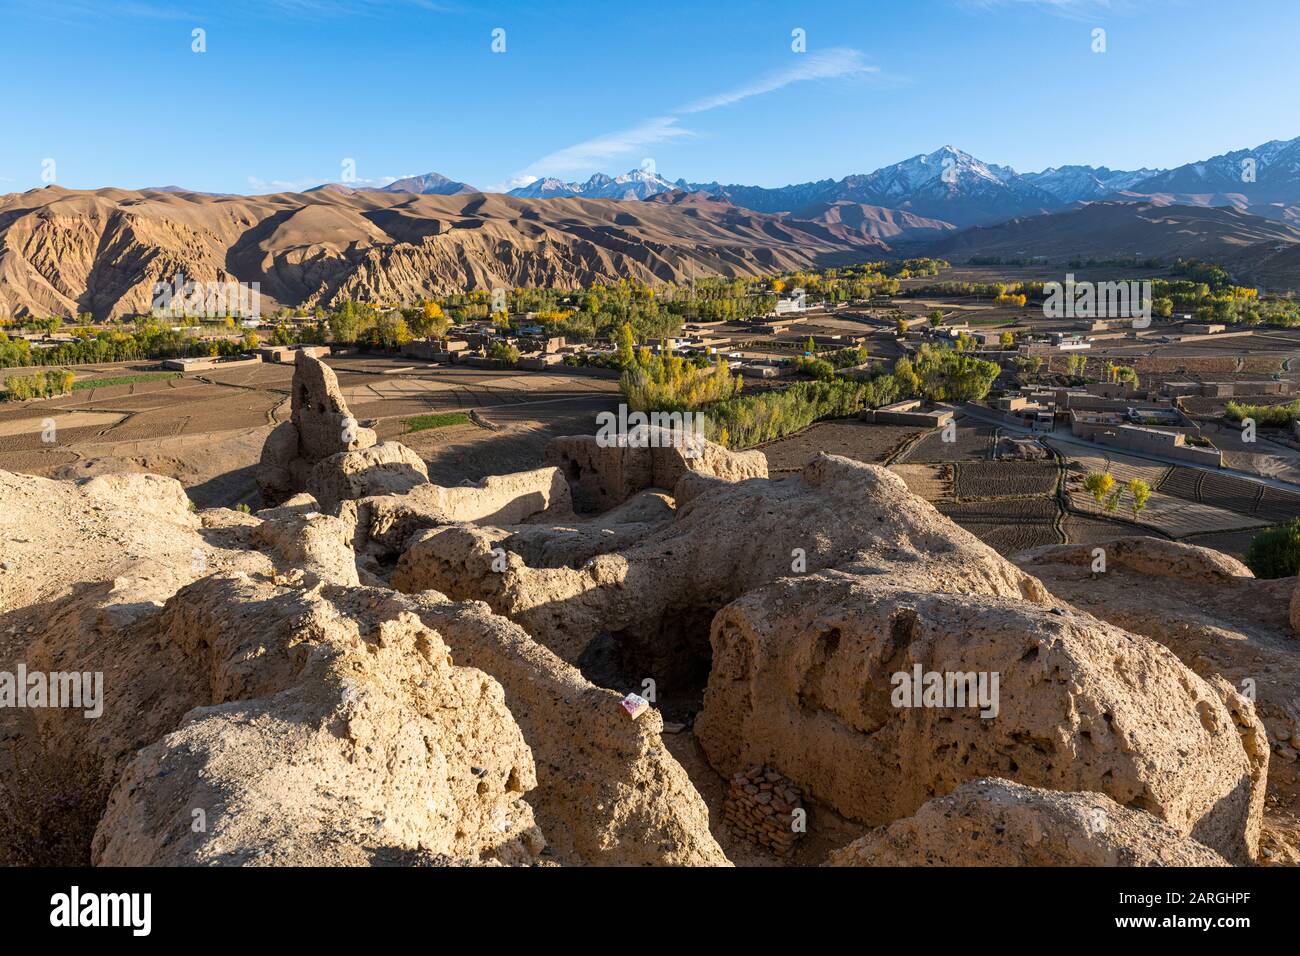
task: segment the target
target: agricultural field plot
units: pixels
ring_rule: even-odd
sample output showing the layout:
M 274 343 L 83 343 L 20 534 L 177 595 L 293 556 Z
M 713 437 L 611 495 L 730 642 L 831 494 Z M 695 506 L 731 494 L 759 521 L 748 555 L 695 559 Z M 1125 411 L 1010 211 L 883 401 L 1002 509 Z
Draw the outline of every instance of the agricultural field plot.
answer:
M 1159 354 L 1138 357 L 1131 363 L 1139 373 L 1216 376 L 1234 373 L 1267 373 L 1280 372 L 1283 360 L 1287 357 L 1285 353 L 1250 354 L 1243 351 L 1221 354 L 1184 354 L 1191 351 L 1189 346 L 1182 354 L 1171 354 L 1170 348 L 1162 349 Z
M 1130 509 L 1130 498 L 1126 493 L 1121 499 L 1115 512 L 1107 511 L 1104 501 L 1100 504 L 1083 486 L 1082 476 L 1072 476 L 1067 479 L 1067 496 L 1071 511 L 1090 516 L 1108 518 L 1153 528 L 1172 538 L 1181 538 L 1192 534 L 1262 527 L 1266 522 L 1241 513 L 1154 490 L 1143 510 L 1135 520 Z M 1124 486 L 1117 482 L 1116 489 Z
M 1233 476 L 1186 468 L 1174 468 L 1158 489 L 1160 493 L 1239 512 L 1265 524 L 1285 523 L 1300 517 L 1300 491 L 1294 492 L 1268 486 Z
M 910 492 L 931 502 L 954 499 L 953 478 L 953 464 L 902 464 L 896 463 L 888 466 L 890 470 L 903 479 Z
M 943 441 L 943 429 L 936 429 L 927 434 L 901 457 L 900 461 L 911 463 L 967 461 L 987 461 L 991 459 L 996 431 L 995 427 L 982 425 L 971 427 L 956 427 L 953 442 Z
M 1203 472 L 1198 487 L 1198 500 L 1209 505 L 1245 514 L 1252 514 L 1256 511 L 1265 486 L 1242 478 L 1210 472 Z
M 1064 543 L 1060 534 L 1052 523 L 1032 523 L 1009 525 L 983 524 L 954 519 L 962 527 L 973 534 L 1000 554 L 1006 556 L 1044 546 Z
M 1054 522 L 1059 514 L 1058 504 L 1054 498 L 1044 496 L 1025 499 L 990 499 L 978 501 L 943 502 L 936 505 L 938 510 L 959 522 L 994 523 L 1002 524 Z
M 909 426 L 872 424 L 854 419 L 846 419 L 815 424 L 800 432 L 757 447 L 767 456 L 770 474 L 799 472 L 820 452 L 842 456 L 866 463 L 879 463 L 887 459 L 901 447 L 920 433 L 918 429 Z
M 1046 545 L 1063 543 L 1063 539 L 1056 526 L 1059 511 L 1056 501 L 1051 498 L 1038 498 L 989 500 L 975 502 L 938 502 L 935 507 L 959 525 L 974 534 L 1001 554 L 1006 555 Z
M 1266 486 L 1256 507 L 1255 515 L 1265 521 L 1272 523 L 1285 523 L 1300 518 L 1300 493 L 1294 493 Z
M 1109 472 L 1117 483 L 1125 484 L 1135 478 L 1144 479 L 1153 490 L 1164 480 L 1171 466 L 1109 451 L 1081 453 L 1077 447 L 1049 441 L 1047 443 L 1067 459 L 1067 471 L 1069 475 L 1081 477 L 1092 472 Z
M 1103 544 L 1121 538 L 1142 535 L 1163 538 L 1167 537 L 1159 534 L 1151 534 L 1152 529 L 1139 528 L 1129 523 L 1085 516 L 1071 513 L 1062 520 L 1061 528 L 1068 543 L 1073 544 Z M 1254 532 L 1244 532 L 1249 535 Z
M 985 498 L 1005 498 L 1050 495 L 1055 491 L 1059 475 L 1058 466 L 1053 462 L 992 461 L 988 462 L 963 462 L 955 464 L 955 495 L 962 499 Z
M 270 388 L 282 390 L 287 394 L 290 388 L 294 368 L 291 364 L 263 363 L 259 365 L 243 366 L 222 370 L 213 370 L 204 372 L 197 377 L 220 384 L 250 388 Z
M 1199 500 L 1197 491 L 1203 472 L 1198 469 L 1175 467 L 1169 470 L 1167 475 L 1158 484 L 1152 484 L 1152 488 L 1164 494 L 1177 496 L 1193 501 Z
M 92 440 L 113 427 L 125 417 L 119 414 L 91 412 L 75 412 L 64 414 L 52 411 L 45 416 L 18 418 L 0 421 L 0 453 L 7 457 L 10 453 L 47 451 L 57 446 Z M 53 421 L 54 431 L 47 430 L 46 421 Z M 49 436 L 53 438 L 53 442 L 48 441 Z

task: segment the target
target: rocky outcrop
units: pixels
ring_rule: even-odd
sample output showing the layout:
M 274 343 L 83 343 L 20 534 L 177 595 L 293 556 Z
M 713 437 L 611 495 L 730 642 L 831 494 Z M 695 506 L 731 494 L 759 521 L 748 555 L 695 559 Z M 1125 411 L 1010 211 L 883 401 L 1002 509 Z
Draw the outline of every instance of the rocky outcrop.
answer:
M 312 511 L 301 515 L 291 513 L 268 518 L 253 526 L 252 540 L 258 546 L 275 554 L 281 563 L 295 567 L 308 583 L 322 582 L 355 586 L 360 583 L 355 555 L 351 548 L 350 528 L 338 518 Z
M 310 472 L 305 490 L 315 498 L 323 512 L 336 514 L 342 502 L 365 497 L 406 494 L 418 486 L 428 484 L 427 464 L 413 451 L 399 442 L 391 441 L 352 451 L 340 452 L 317 463 Z
M 175 652 L 174 693 L 193 707 L 177 728 L 135 754 L 117 781 L 93 843 L 94 861 L 101 865 L 256 864 L 343 865 L 428 861 L 521 863 L 532 859 L 544 844 L 522 795 L 536 784 L 531 754 L 505 705 L 500 686 L 480 671 L 454 666 L 441 638 L 411 614 L 374 613 L 375 598 L 362 590 L 333 589 L 327 598 L 318 591 L 279 587 L 239 577 L 209 577 L 182 590 L 159 614 L 152 632 Z M 106 712 L 134 720 L 110 697 Z
M 533 752 L 538 786 L 527 795 L 548 842 L 547 855 L 569 864 L 610 865 L 724 865 L 728 862 L 709 830 L 708 809 L 661 739 L 663 719 L 654 709 L 633 721 L 622 707 L 620 693 L 592 685 L 580 672 L 531 639 L 523 630 L 477 602 L 449 602 L 441 595 L 429 592 L 412 596 L 392 594 L 390 606 L 414 613 L 446 639 L 455 660 L 492 674 L 503 687 L 506 701 Z
M 37 727 L 20 732 L 47 760 L 96 768 L 88 790 L 112 789 L 95 836 L 94 859 L 103 864 L 294 864 L 530 862 L 544 845 L 540 827 L 555 833 L 546 855 L 555 862 L 618 865 L 725 865 L 727 860 L 708 829 L 708 810 L 661 740 L 662 718 L 654 711 L 630 719 L 615 691 L 598 688 L 486 606 L 358 586 L 349 528 L 304 495 L 255 516 L 222 510 L 193 514 L 177 482 L 137 474 L 63 483 L 0 473 L 0 527 L 34 553 L 86 553 L 92 560 L 74 575 L 84 581 L 104 571 L 117 577 L 71 590 L 54 573 L 14 600 L 47 602 L 15 608 L 2 621 L 37 637 L 23 656 L 31 670 L 103 673 L 103 713 L 94 721 L 68 710 L 36 710 Z
M 60 483 L 0 473 L 0 646 L 32 671 L 102 674 L 102 713 L 93 721 L 68 708 L 0 709 L 0 733 L 53 766 L 74 767 L 91 795 L 105 791 L 83 844 L 101 864 L 405 864 L 726 865 L 709 817 L 739 861 L 758 850 L 734 839 L 738 830 L 806 863 L 876 827 L 834 856 L 839 863 L 1102 865 L 1247 863 L 1255 857 L 1271 763 L 1287 766 L 1286 689 L 1297 685 L 1288 603 L 1294 582 L 1256 582 L 1239 564 L 1170 542 L 1107 545 L 1105 572 L 1093 574 L 1093 549 L 1042 551 L 1009 563 L 916 497 L 888 470 L 824 454 L 788 479 L 680 473 L 671 492 L 647 489 L 598 514 L 573 514 L 569 482 L 556 466 L 447 489 L 420 482 L 403 494 L 364 495 L 409 466 L 400 447 L 334 451 L 315 496 L 298 493 L 255 515 L 218 509 L 194 513 L 177 482 L 139 474 Z M 648 711 L 622 706 L 629 690 L 654 698 Z M 313 435 L 337 413 L 300 415 Z M 33 789 L 30 801 L 47 807 L 62 797 Z
M 340 513 L 355 529 L 354 535 L 358 548 L 372 545 L 385 552 L 396 554 L 404 549 L 413 535 L 424 529 L 457 523 L 508 525 L 518 524 L 544 512 L 551 516 L 567 516 L 571 510 L 568 486 L 557 468 L 548 467 L 528 471 L 487 477 L 476 483 L 452 487 L 424 484 L 413 488 L 405 494 L 364 498 L 341 507 Z
M 349 411 L 332 370 L 320 360 L 299 351 L 296 356 L 291 395 L 291 419 L 276 426 L 265 441 L 257 473 L 257 481 L 264 500 L 269 505 L 275 505 L 308 487 L 313 469 L 319 463 L 338 454 L 368 448 L 376 444 L 377 437 L 372 429 L 361 427 Z
M 1228 865 L 1219 854 L 1144 812 L 1120 806 L 1104 794 L 1092 792 L 1071 793 L 1024 786 L 1005 779 L 987 778 L 965 783 L 948 794 L 926 801 L 915 814 L 883 826 L 829 856 L 828 866 L 1125 866 L 1219 867 Z
M 1103 792 L 1122 805 L 1146 811 L 1240 863 L 1253 858 L 1258 844 L 1263 788 L 1255 760 L 1244 750 L 1237 720 L 1249 717 L 1159 645 L 1090 617 L 995 596 L 936 593 L 857 574 L 830 573 L 790 578 L 744 596 L 719 612 L 712 628 L 713 666 L 695 731 L 711 763 L 722 774 L 765 762 L 843 815 L 875 826 L 913 813 L 930 797 L 982 776 L 994 775 L 1049 789 Z
M 1219 552 L 1188 544 L 1143 537 L 1118 539 L 1101 546 L 1066 545 L 1041 548 L 1014 556 L 1015 563 L 1041 577 L 1055 595 L 1103 620 L 1158 641 L 1173 651 L 1186 666 L 1209 680 L 1219 675 L 1249 702 L 1266 730 L 1273 755 L 1271 774 L 1281 778 L 1284 793 L 1300 790 L 1300 666 L 1288 608 L 1296 579 L 1258 580 L 1241 562 Z
M 560 469 L 570 483 L 575 507 L 581 511 L 606 511 L 649 487 L 672 491 L 683 476 L 692 473 L 734 481 L 768 477 L 767 458 L 761 451 L 735 452 L 687 432 L 674 432 L 666 428 L 641 426 L 609 443 L 593 435 L 569 436 L 552 439 L 545 451 L 545 462 Z
M 1005 595 L 1031 601 L 1047 600 L 1042 586 L 909 492 L 901 479 L 884 469 L 835 456 L 820 455 L 799 476 L 780 480 L 760 479 L 734 482 L 688 474 L 678 482 L 676 520 L 620 552 L 597 555 L 579 568 L 533 568 L 515 553 L 493 553 L 493 536 L 439 535 L 415 541 L 402 557 L 391 581 L 404 592 L 432 588 L 457 599 L 484 600 L 565 659 L 576 663 L 599 634 L 610 634 L 631 666 L 642 675 L 675 682 L 701 678 L 707 672 L 709 624 L 716 610 L 745 592 L 800 570 L 853 567 L 885 584 L 893 573 L 938 591 Z

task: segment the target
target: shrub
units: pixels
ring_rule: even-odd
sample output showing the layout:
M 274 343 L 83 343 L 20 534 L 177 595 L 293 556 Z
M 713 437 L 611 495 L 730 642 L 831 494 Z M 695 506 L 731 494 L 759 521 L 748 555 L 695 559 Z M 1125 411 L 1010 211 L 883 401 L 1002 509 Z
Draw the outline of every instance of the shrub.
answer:
M 793 360 L 792 367 L 797 373 L 803 374 L 820 381 L 831 381 L 835 376 L 835 366 L 825 359 L 800 356 Z
M 1300 518 L 1287 525 L 1268 529 L 1255 535 L 1246 553 L 1245 562 L 1257 578 L 1265 579 L 1295 576 L 1300 569 Z
M 730 447 L 747 447 L 784 436 L 800 430 L 820 419 L 849 416 L 862 408 L 868 391 L 868 383 L 837 380 L 830 382 L 798 382 L 785 389 L 760 392 L 712 404 L 706 410 L 706 437 Z
M 620 386 L 630 408 L 637 411 L 691 411 L 711 403 L 731 398 L 740 392 L 742 385 L 740 377 L 732 375 L 725 360 L 704 369 L 682 356 L 669 353 L 651 355 L 647 349 L 641 349 L 632 365 L 620 378 Z
M 1284 427 L 1300 416 L 1300 398 L 1287 404 L 1271 405 L 1255 405 L 1229 401 L 1226 405 L 1226 416 L 1229 420 L 1242 421 L 1248 418 L 1254 420 L 1257 426 L 1276 427 Z
M 515 367 L 520 359 L 520 353 L 517 347 L 501 341 L 493 341 L 488 350 L 487 357 L 502 366 L 507 367 Z
M 27 400 L 57 396 L 69 393 L 73 389 L 74 374 L 66 369 L 48 370 L 41 374 L 30 376 L 10 376 L 3 380 L 8 399 L 15 400 Z

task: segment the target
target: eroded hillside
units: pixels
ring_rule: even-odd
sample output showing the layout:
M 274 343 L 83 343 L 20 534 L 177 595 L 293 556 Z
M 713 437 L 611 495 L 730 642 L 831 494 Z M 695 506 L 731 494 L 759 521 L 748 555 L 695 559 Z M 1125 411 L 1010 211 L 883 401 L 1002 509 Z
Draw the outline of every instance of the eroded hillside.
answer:
M 570 199 L 536 200 L 484 194 L 441 196 L 378 192 L 342 193 L 328 190 L 249 197 L 110 189 L 75 191 L 51 187 L 0 197 L 0 314 L 73 315 L 89 312 L 99 319 L 150 313 L 156 281 L 259 282 L 264 311 L 280 306 L 331 307 L 346 300 L 407 301 L 463 289 L 530 287 L 574 288 L 623 278 L 677 282 L 699 275 L 742 276 L 860 261 L 888 248 L 866 231 L 755 213 L 719 201 L 683 205 Z

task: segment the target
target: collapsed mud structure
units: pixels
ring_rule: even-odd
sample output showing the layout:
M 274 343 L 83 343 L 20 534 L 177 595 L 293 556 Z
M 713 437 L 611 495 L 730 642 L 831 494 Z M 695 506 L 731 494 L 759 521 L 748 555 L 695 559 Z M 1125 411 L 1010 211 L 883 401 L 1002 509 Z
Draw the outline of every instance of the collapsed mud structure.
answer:
M 225 509 L 192 510 L 178 482 L 149 475 L 112 475 L 67 483 L 0 472 L 0 630 L 8 671 L 102 675 L 101 715 L 67 707 L 2 708 L 6 767 L 43 767 L 46 792 L 82 773 L 78 853 L 93 864 L 712 865 L 758 861 L 805 865 L 1239 865 L 1290 860 L 1295 851 L 1296 678 L 1291 605 L 1295 581 L 1265 582 L 1210 552 L 1140 539 L 1109 546 L 1107 571 L 1094 573 L 1092 553 L 1050 548 L 1008 561 L 944 517 L 885 469 L 823 454 L 790 478 L 769 479 L 761 454 L 626 444 L 604 449 L 585 437 L 557 439 L 545 466 L 450 489 L 430 484 L 417 455 L 358 431 L 325 366 L 301 356 L 294 380 L 294 419 L 268 439 L 262 476 L 270 507 L 251 515 Z M 0 853 L 21 863 L 51 795 L 34 785 L 1 815 Z M 651 701 L 645 713 L 622 706 L 630 693 Z M 798 839 L 771 832 L 788 821 Z

